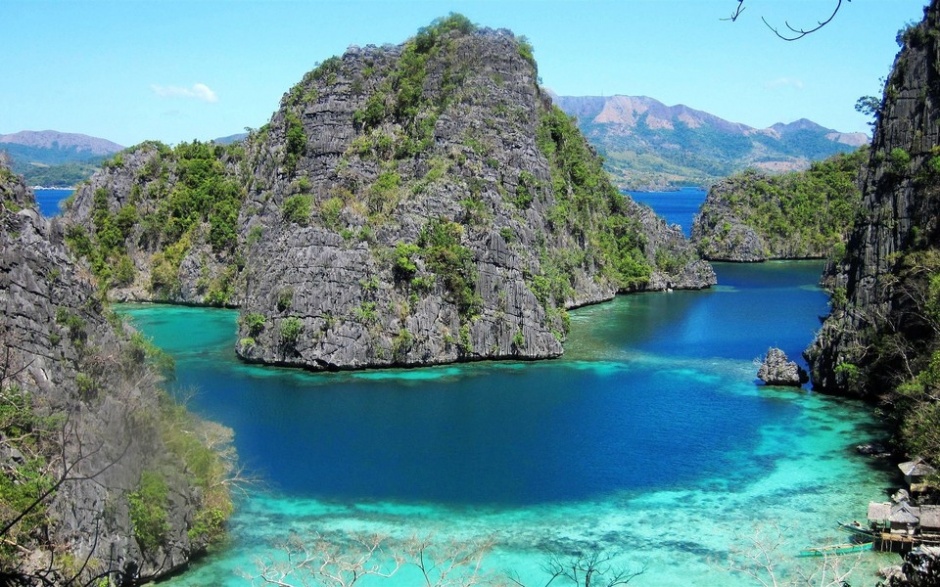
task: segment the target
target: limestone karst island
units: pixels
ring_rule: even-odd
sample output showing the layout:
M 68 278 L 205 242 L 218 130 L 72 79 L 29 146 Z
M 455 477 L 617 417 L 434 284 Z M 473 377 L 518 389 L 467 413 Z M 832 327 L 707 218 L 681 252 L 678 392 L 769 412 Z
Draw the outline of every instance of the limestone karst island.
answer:
M 0 133 L 0 586 L 182 586 L 496 586 L 858 585 L 912 587 L 940 584 L 940 120 L 940 0 L 933 0 L 896 35 L 899 49 L 880 95 L 858 101 L 871 120 L 871 135 L 832 130 L 805 119 L 761 129 L 641 96 L 561 96 L 540 76 L 537 46 L 519 31 L 493 28 L 456 13 L 437 18 L 402 43 L 348 47 L 341 55 L 312 59 L 260 127 L 223 139 L 141 143 L 125 148 L 103 139 L 55 131 Z M 819 37 L 865 8 L 832 1 L 834 13 L 812 30 L 768 25 L 762 33 L 779 46 Z M 210 88 L 152 85 L 159 98 L 220 101 Z

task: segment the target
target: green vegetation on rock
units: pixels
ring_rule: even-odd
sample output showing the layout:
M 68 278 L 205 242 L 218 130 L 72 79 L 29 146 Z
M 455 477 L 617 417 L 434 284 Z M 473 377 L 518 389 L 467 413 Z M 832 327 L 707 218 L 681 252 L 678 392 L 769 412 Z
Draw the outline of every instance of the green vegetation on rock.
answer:
M 162 476 L 158 473 L 151 471 L 143 471 L 138 488 L 128 494 L 129 512 L 135 536 L 142 550 L 147 551 L 153 551 L 163 543 L 169 527 L 167 516 L 166 505 L 168 494 L 168 488 Z
M 862 170 L 868 159 L 868 148 L 863 148 L 849 155 L 837 155 L 827 160 L 815 163 L 806 171 L 771 176 L 752 170 L 730 177 L 712 188 L 693 226 L 693 239 L 703 256 L 710 259 L 755 261 L 770 258 L 828 258 L 841 251 L 860 209 L 861 195 L 859 184 Z
M 430 270 L 439 276 L 462 317 L 472 317 L 479 313 L 483 302 L 479 295 L 475 292 L 476 272 L 472 251 L 460 243 L 464 230 L 462 226 L 456 223 L 444 220 L 436 220 L 428 223 L 422 231 L 417 243 Z
M 309 195 L 301 194 L 296 194 L 285 199 L 282 208 L 282 214 L 285 219 L 291 222 L 302 225 L 306 225 L 311 214 L 313 200 Z
M 230 486 L 230 477 L 236 457 L 233 446 L 233 431 L 223 426 L 197 418 L 181 404 L 164 394 L 160 396 L 160 431 L 164 443 L 177 462 L 182 464 L 189 482 L 199 489 L 201 500 L 187 533 L 190 540 L 199 545 L 212 544 L 224 537 L 226 522 L 234 510 Z
M 52 450 L 51 446 L 56 433 L 55 419 L 40 416 L 33 408 L 29 394 L 15 384 L 0 388 L 0 435 L 9 440 L 8 447 L 24 457 L 22 463 L 0 475 L 0 523 L 7 523 L 23 512 L 27 512 L 19 521 L 3 534 L 0 543 L 0 568 L 14 568 L 16 561 L 23 555 L 18 545 L 30 542 L 32 535 L 48 523 L 46 507 L 33 507 L 37 498 L 53 488 L 55 480 L 47 471 L 47 458 L 43 455 Z
M 562 283 L 570 273 L 567 260 L 577 265 L 600 263 L 605 275 L 621 290 L 625 291 L 637 288 L 649 280 L 652 268 L 646 258 L 643 230 L 637 218 L 629 215 L 625 198 L 613 187 L 602 166 L 600 160 L 582 137 L 574 121 L 556 106 L 541 112 L 537 138 L 538 147 L 549 161 L 555 201 L 554 208 L 548 212 L 552 230 L 567 232 L 588 245 L 582 249 L 568 251 L 563 256 L 556 252 L 543 254 L 543 277 L 551 283 L 546 287 L 557 294 L 567 290 L 570 286 Z
M 239 145 L 224 146 L 194 141 L 171 148 L 157 142 L 146 142 L 122 152 L 104 164 L 105 177 L 114 177 L 114 183 L 97 183 L 79 188 L 93 192 L 89 225 L 71 224 L 66 231 L 67 240 L 75 253 L 86 259 L 103 289 L 132 286 L 137 277 L 137 265 L 149 266 L 150 280 L 145 285 L 159 297 L 172 298 L 180 294 L 180 267 L 193 246 L 207 245 L 218 258 L 232 258 L 236 247 L 238 214 L 244 197 L 244 190 L 228 167 L 239 163 L 244 149 Z M 224 285 L 223 269 L 219 269 L 214 290 L 208 303 L 226 304 L 231 293 Z M 72 209 L 77 205 L 74 199 L 68 204 Z M 209 286 L 213 281 L 207 278 L 204 285 Z

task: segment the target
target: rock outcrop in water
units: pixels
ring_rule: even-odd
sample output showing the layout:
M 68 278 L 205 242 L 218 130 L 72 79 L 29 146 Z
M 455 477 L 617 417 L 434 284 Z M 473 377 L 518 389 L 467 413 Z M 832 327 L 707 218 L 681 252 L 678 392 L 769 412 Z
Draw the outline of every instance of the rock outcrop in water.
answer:
M 770 348 L 767 353 L 757 373 L 757 377 L 767 385 L 776 386 L 793 386 L 798 387 L 809 381 L 808 373 L 793 361 L 790 361 L 786 354 L 779 348 Z
M 0 163 L 0 381 L 0 584 L 30 585 L 85 584 L 95 577 L 111 577 L 118 585 L 161 575 L 183 566 L 219 535 L 231 505 L 224 485 L 210 486 L 223 480 L 226 468 L 217 454 L 197 438 L 225 440 L 231 431 L 194 419 L 165 395 L 158 385 L 159 376 L 151 364 L 155 352 L 143 339 L 123 327 L 119 319 L 104 306 L 86 270 L 72 262 L 66 248 L 61 224 L 41 218 L 29 189 Z
M 245 292 L 238 353 L 246 360 L 296 365 L 316 369 L 429 364 L 478 359 L 551 357 L 561 354 L 568 307 L 609 299 L 619 291 L 706 286 L 714 281 L 710 267 L 697 261 L 688 244 L 653 215 L 617 193 L 576 127 L 539 88 L 530 48 L 506 31 L 480 30 L 455 17 L 437 22 L 400 47 L 354 49 L 321 65 L 286 95 L 265 136 L 249 149 L 258 172 L 242 213 L 246 235 L 261 235 L 246 251 Z
M 567 308 L 609 299 L 618 292 L 708 287 L 716 282 L 711 266 L 700 260 L 679 231 L 613 189 L 596 156 L 573 124 L 539 87 L 531 47 L 507 31 L 480 29 L 456 14 L 421 30 L 416 37 L 399 46 L 354 48 L 321 64 L 286 94 L 269 124 L 251 134 L 243 147 L 219 148 L 220 183 L 234 187 L 223 203 L 195 184 L 179 188 L 192 173 L 163 170 L 138 149 L 79 190 L 67 218 L 97 246 L 90 256 L 133 265 L 134 278 L 119 292 L 186 303 L 224 302 L 242 307 L 237 353 L 249 361 L 325 369 L 418 365 L 482 359 L 550 357 L 560 355 L 567 328 Z M 141 226 L 166 227 L 181 216 L 182 193 L 207 193 L 201 213 L 148 241 Z M 100 239 L 132 203 L 140 221 L 125 232 L 114 231 L 116 246 L 103 251 Z M 228 236 L 229 203 L 238 201 L 237 241 L 212 242 L 213 230 Z

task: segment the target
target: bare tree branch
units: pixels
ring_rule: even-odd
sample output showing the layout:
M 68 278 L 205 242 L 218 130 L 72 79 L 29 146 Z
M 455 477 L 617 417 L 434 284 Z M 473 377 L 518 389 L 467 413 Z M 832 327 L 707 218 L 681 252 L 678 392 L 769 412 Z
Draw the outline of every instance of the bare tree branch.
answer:
M 567 584 L 577 587 L 614 587 L 627 584 L 647 571 L 645 566 L 637 570 L 619 566 L 615 566 L 612 562 L 614 555 L 610 552 L 594 549 L 588 552 L 580 552 L 563 560 L 556 555 L 552 555 L 545 567 L 546 572 L 551 576 L 546 585 L 547 587 L 558 579 L 564 579 Z
M 842 6 L 843 0 L 836 0 L 836 5 L 831 14 L 825 19 L 817 22 L 815 26 L 808 28 L 796 27 L 791 25 L 789 21 L 785 21 L 786 30 L 781 32 L 779 28 L 772 25 L 763 17 L 761 17 L 765 25 L 779 38 L 786 41 L 796 41 L 808 35 L 818 31 L 830 23 L 835 17 Z M 736 22 L 745 9 L 744 0 L 737 0 L 738 3 L 734 12 L 727 18 L 719 19 L 725 21 Z M 849 3 L 852 0 L 844 0 Z
M 738 4 L 735 11 L 727 18 L 719 19 L 723 21 L 728 21 L 735 22 L 737 19 L 745 9 L 744 4 L 744 0 L 737 0 Z
M 843 587 L 850 576 L 860 564 L 860 556 L 853 557 L 833 555 L 814 560 L 810 566 L 798 566 L 784 570 L 779 569 L 779 563 L 793 559 L 792 555 L 786 552 L 785 536 L 789 533 L 775 525 L 759 528 L 756 533 L 743 539 L 747 546 L 740 548 L 733 548 L 729 556 L 728 571 L 748 578 L 755 584 L 764 587 Z
M 832 21 L 841 8 L 843 0 L 837 0 L 837 4 L 829 17 L 822 21 L 818 21 L 816 26 L 808 29 L 798 28 L 791 26 L 789 22 L 785 20 L 785 24 L 790 33 L 783 34 L 776 28 L 769 24 L 767 20 L 762 17 L 762 21 L 774 32 L 776 36 L 786 41 L 795 41 L 804 37 L 821 29 Z M 846 0 L 847 2 L 852 0 Z

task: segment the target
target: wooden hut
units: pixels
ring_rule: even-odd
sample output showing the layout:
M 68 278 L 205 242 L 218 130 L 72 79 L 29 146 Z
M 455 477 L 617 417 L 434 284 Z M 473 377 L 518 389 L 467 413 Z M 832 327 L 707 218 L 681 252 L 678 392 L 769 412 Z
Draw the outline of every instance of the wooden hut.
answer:
M 924 505 L 920 507 L 920 528 L 922 534 L 934 536 L 940 535 L 940 505 Z
M 888 503 L 870 502 L 868 508 L 868 519 L 870 527 L 875 530 L 885 532 L 890 531 L 890 520 L 892 504 Z
M 920 508 L 911 505 L 907 501 L 894 504 L 888 503 L 869 502 L 868 517 L 871 528 L 878 531 L 899 534 L 913 534 L 920 522 Z
M 911 461 L 905 462 L 898 465 L 899 468 L 904 476 L 906 482 L 912 491 L 919 491 L 923 490 L 923 484 L 929 476 L 936 474 L 936 469 L 929 464 L 921 457 L 917 457 Z
M 906 502 L 901 502 L 891 507 L 891 511 L 889 519 L 892 533 L 901 534 L 913 535 L 918 527 L 920 520 L 920 508 L 913 506 Z

